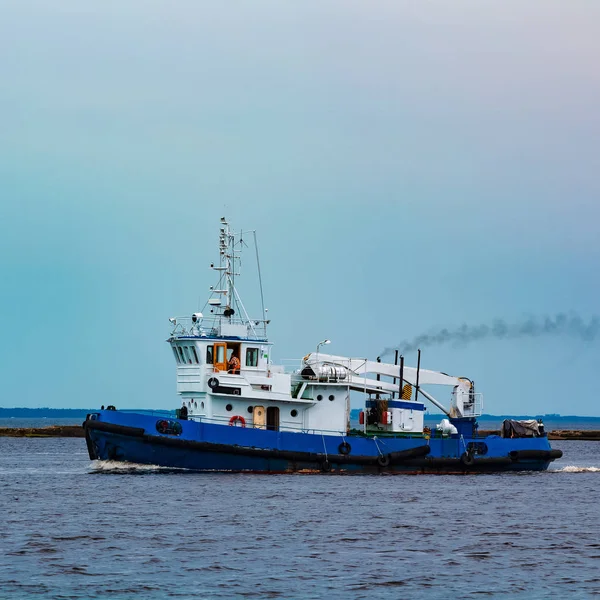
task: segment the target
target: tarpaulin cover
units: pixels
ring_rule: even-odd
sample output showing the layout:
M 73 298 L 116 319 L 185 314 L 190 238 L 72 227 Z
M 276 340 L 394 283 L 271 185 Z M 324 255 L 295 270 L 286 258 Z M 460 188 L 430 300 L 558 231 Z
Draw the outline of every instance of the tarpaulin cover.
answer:
M 536 420 L 517 420 L 505 419 L 502 424 L 501 436 L 505 438 L 530 437 L 540 437 L 539 424 Z

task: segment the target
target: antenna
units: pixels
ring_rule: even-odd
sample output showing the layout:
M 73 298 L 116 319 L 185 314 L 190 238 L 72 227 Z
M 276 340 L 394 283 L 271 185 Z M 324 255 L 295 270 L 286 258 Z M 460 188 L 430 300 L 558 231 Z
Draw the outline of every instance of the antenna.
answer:
M 266 330 L 267 321 L 266 316 L 266 311 L 264 303 L 264 299 L 262 281 L 260 265 L 259 258 L 259 253 L 258 249 L 256 231 L 253 231 L 255 245 L 258 274 L 260 290 L 261 300 L 261 304 L 265 329 Z

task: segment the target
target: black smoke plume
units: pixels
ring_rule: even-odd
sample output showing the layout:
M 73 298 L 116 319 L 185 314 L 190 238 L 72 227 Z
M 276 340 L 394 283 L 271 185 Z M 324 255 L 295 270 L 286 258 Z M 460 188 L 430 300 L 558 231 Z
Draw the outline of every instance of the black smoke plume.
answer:
M 381 356 L 392 354 L 396 350 L 403 354 L 422 348 L 451 343 L 460 346 L 488 339 L 496 339 L 500 340 L 549 336 L 567 336 L 586 341 L 593 341 L 600 338 L 600 317 L 594 316 L 587 321 L 576 314 L 561 314 L 550 317 L 531 317 L 521 322 L 511 323 L 501 319 L 496 319 L 490 324 L 470 325 L 464 324 L 456 328 L 443 328 L 424 334 L 419 335 L 410 340 L 404 340 L 397 345 L 385 348 L 382 352 Z

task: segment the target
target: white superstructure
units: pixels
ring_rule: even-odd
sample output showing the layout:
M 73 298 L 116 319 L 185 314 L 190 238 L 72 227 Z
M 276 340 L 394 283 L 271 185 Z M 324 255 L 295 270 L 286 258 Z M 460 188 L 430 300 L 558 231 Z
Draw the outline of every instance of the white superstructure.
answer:
M 261 320 L 250 319 L 235 286 L 243 236 L 254 232 L 232 233 L 226 220 L 222 218 L 219 239 L 219 263 L 210 266 L 220 274 L 217 285 L 210 288 L 210 296 L 203 310 L 187 318 L 170 318 L 173 328 L 169 340 L 177 365 L 177 390 L 181 397 L 183 414 L 194 420 L 275 430 L 348 433 L 350 425 L 350 393 L 364 393 L 366 409 L 361 427 L 367 432 L 394 433 L 423 433 L 424 404 L 416 399 L 420 393 L 450 416 L 474 416 L 480 413 L 480 395 L 475 394 L 471 381 L 437 372 L 366 360 L 324 354 L 317 352 L 305 356 L 300 367 L 289 372 L 271 362 L 271 344 L 267 337 L 267 310 L 263 307 Z M 454 388 L 449 412 L 420 385 L 449 385 Z

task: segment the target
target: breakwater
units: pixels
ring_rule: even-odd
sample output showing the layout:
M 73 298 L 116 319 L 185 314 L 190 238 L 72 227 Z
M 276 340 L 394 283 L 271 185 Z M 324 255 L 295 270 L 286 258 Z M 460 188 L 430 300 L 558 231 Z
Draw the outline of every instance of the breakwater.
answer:
M 0 428 L 0 437 L 66 437 L 71 438 L 84 437 L 84 431 L 82 425 L 55 425 L 43 427 L 27 427 L 23 428 L 15 427 L 6 427 Z
M 546 433 L 549 440 L 571 440 L 594 441 L 600 441 L 600 430 L 568 430 L 553 430 Z M 500 430 L 478 430 L 478 437 L 485 437 L 489 435 L 500 435 Z
M 84 431 L 81 425 L 54 425 L 43 427 L 27 427 L 23 428 L 13 427 L 6 427 L 0 428 L 0 437 L 53 437 L 84 438 Z M 571 429 L 567 430 L 555 430 L 548 432 L 548 440 L 571 440 L 594 441 L 600 441 L 600 430 L 578 430 Z M 480 437 L 484 437 L 488 435 L 500 435 L 500 430 L 480 430 L 478 433 Z

